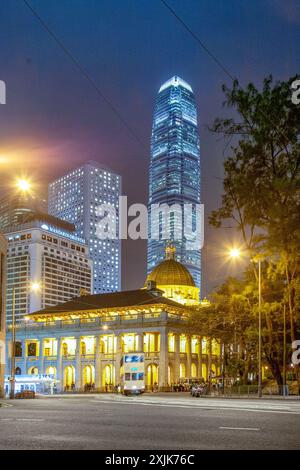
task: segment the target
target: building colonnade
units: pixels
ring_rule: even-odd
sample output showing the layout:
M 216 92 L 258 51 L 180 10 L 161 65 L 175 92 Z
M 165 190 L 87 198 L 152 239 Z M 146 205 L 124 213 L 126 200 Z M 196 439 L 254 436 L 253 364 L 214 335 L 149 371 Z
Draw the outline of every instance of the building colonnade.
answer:
M 189 378 L 209 380 L 211 376 L 220 374 L 220 345 L 214 340 L 186 334 L 165 327 L 161 327 L 153 331 L 141 331 L 132 333 L 128 331 L 107 332 L 100 334 L 75 335 L 56 337 L 43 337 L 31 339 L 28 336 L 17 340 L 18 344 L 16 362 L 17 373 L 26 374 L 41 374 L 54 375 L 58 382 L 58 390 L 79 390 L 90 387 L 100 390 L 120 383 L 122 355 L 127 352 L 145 352 L 145 383 L 149 387 L 157 384 L 161 389 L 176 383 L 185 378 Z

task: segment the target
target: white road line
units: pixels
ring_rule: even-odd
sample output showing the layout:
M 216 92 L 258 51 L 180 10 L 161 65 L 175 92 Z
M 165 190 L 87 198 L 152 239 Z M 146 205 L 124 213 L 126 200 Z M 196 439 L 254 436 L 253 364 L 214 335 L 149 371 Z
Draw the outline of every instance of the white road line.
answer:
M 15 420 L 20 421 L 36 422 L 46 421 L 44 420 L 46 419 L 38 418 L 18 418 Z
M 171 408 L 171 407 L 180 408 L 190 409 L 195 410 L 216 411 L 220 410 L 225 411 L 239 411 L 259 413 L 274 413 L 279 414 L 300 415 L 300 412 L 276 409 L 264 409 L 254 408 L 232 407 L 234 406 L 227 407 L 215 406 L 217 407 L 209 406 L 199 406 L 176 404 L 168 403 L 162 404 L 162 403 L 130 401 L 112 400 L 105 400 L 95 399 L 90 402 L 96 403 L 117 404 L 151 406 Z
M 253 431 L 260 431 L 260 428 L 252 428 L 236 427 L 228 427 L 222 426 L 220 427 L 219 428 L 219 429 L 230 430 L 236 430 Z

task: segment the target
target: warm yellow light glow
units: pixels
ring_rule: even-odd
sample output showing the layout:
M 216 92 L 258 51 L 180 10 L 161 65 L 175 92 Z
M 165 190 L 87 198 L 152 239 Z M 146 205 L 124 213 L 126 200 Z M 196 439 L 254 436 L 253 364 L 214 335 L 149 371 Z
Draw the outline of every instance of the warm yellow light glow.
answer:
M 20 191 L 25 192 L 26 192 L 30 191 L 31 187 L 31 183 L 27 180 L 23 179 L 19 179 L 17 182 L 17 187 Z
M 237 248 L 232 248 L 229 253 L 230 257 L 233 258 L 239 258 L 241 255 L 241 253 L 239 249 Z
M 30 290 L 34 292 L 39 292 L 41 289 L 41 284 L 38 282 L 33 282 L 30 286 Z
M 102 328 L 103 330 L 107 330 L 108 328 L 108 326 L 107 325 L 103 325 Z

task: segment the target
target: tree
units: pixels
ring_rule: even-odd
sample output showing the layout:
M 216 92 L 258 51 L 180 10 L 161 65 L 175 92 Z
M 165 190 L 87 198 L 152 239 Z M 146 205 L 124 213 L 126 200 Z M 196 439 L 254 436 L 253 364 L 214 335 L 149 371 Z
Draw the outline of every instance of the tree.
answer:
M 238 82 L 234 82 L 232 88 L 222 87 L 226 98 L 225 105 L 235 111 L 237 118 L 215 120 L 211 130 L 231 141 L 230 154 L 224 163 L 224 174 L 222 202 L 220 208 L 211 213 L 210 222 L 214 227 L 219 227 L 230 220 L 241 233 L 245 247 L 248 251 L 250 260 L 258 253 L 263 253 L 265 258 L 265 269 L 273 269 L 273 277 L 266 278 L 270 283 L 276 280 L 282 284 L 281 289 L 282 295 L 272 307 L 264 300 L 264 309 L 267 343 L 265 350 L 266 357 L 273 357 L 276 352 L 278 339 L 274 327 L 274 307 L 279 317 L 285 302 L 289 312 L 289 329 L 292 342 L 300 337 L 299 302 L 300 248 L 300 229 L 299 224 L 300 206 L 300 107 L 291 102 L 291 83 L 299 77 L 295 76 L 288 81 L 273 83 L 272 77 L 265 78 L 262 91 L 259 91 L 251 82 L 244 91 L 239 87 Z M 300 394 L 300 367 L 296 366 L 298 385 Z M 278 367 L 274 363 L 276 379 L 280 382 Z M 268 292 L 269 286 L 265 282 L 263 296 Z M 253 262 L 253 273 L 257 277 L 256 266 Z

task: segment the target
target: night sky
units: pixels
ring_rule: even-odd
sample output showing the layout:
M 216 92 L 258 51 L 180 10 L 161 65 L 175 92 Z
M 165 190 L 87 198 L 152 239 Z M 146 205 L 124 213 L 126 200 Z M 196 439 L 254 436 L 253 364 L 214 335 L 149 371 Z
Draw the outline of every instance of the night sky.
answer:
M 15 176 L 26 174 L 34 181 L 36 193 L 46 194 L 47 182 L 88 160 L 94 159 L 109 166 L 123 176 L 123 193 L 128 195 L 129 201 L 147 203 L 148 187 L 147 179 L 152 117 L 155 98 L 161 83 L 176 74 L 191 84 L 196 96 L 200 126 L 202 170 L 202 194 L 206 215 L 219 204 L 222 187 L 222 166 L 225 142 L 208 132 L 207 127 L 214 119 L 225 115 L 221 87 L 223 83 L 230 84 L 230 80 L 164 6 L 160 0 L 29 0 L 31 4 L 80 64 L 86 69 L 101 91 L 135 132 L 142 144 L 133 136 L 49 35 L 21 0 L 0 0 L 0 79 L 5 80 L 7 87 L 7 105 L 0 105 L 0 191 L 7 189 Z M 272 73 L 275 79 L 286 79 L 300 71 L 300 0 L 168 0 L 171 6 L 242 85 L 252 81 L 259 87 L 264 77 Z M 237 234 L 230 230 L 217 231 L 206 226 L 203 260 L 203 281 L 204 295 L 220 283 L 227 274 L 240 271 L 241 267 L 225 265 L 220 249 L 237 239 Z M 138 288 L 143 284 L 146 270 L 146 242 L 124 242 L 123 251 L 123 289 Z

